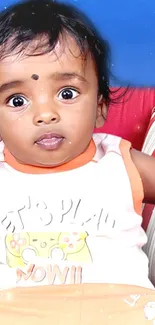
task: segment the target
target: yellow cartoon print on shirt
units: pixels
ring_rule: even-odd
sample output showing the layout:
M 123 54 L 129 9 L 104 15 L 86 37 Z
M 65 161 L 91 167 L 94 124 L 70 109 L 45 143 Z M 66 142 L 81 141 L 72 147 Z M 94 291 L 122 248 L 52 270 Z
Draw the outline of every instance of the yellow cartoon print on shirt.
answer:
M 6 260 L 8 265 L 13 268 L 16 267 L 23 267 L 29 263 L 33 263 L 37 257 L 48 259 L 55 262 L 66 261 L 73 262 L 82 262 L 87 263 L 91 262 L 91 256 L 86 241 L 87 236 L 88 236 L 86 232 L 71 232 L 47 232 L 43 233 L 39 232 L 29 232 L 31 233 L 9 234 L 5 237 L 6 253 Z

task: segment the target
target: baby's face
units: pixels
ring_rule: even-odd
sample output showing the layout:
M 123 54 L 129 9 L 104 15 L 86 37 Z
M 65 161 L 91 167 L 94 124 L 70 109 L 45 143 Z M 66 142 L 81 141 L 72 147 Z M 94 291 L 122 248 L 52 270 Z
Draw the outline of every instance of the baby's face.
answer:
M 37 166 L 57 166 L 69 161 L 76 157 L 86 149 L 90 141 L 96 122 L 99 118 L 101 108 L 98 95 L 98 83 L 94 63 L 90 56 L 85 63 L 83 59 L 80 55 L 80 51 L 75 42 L 69 37 L 66 46 L 60 41 L 53 52 L 44 55 L 32 56 L 18 55 L 14 53 L 0 62 L 0 134 L 7 148 L 18 161 L 27 164 Z M 34 53 L 36 44 L 34 41 L 30 46 L 34 46 Z

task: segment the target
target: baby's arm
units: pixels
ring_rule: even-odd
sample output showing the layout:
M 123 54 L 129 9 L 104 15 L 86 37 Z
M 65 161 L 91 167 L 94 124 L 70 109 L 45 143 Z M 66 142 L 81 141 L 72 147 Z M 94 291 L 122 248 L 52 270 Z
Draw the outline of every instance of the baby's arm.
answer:
M 150 203 L 155 204 L 155 158 L 151 156 L 145 154 L 136 150 L 132 149 L 131 151 L 131 155 L 132 159 L 140 174 L 144 189 L 144 202 L 146 203 Z

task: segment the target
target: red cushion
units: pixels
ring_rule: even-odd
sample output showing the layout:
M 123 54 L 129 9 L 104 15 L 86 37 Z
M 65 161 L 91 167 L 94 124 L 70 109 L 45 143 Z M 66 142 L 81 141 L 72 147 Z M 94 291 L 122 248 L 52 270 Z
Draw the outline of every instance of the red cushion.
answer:
M 99 132 L 103 132 L 113 134 L 121 137 L 128 140 L 132 143 L 133 147 L 139 150 L 141 149 L 145 136 L 146 131 L 150 120 L 152 107 L 155 106 L 155 89 L 147 88 L 142 89 L 134 89 L 128 90 L 124 97 L 120 101 L 120 103 L 116 104 L 111 104 L 109 108 L 108 117 L 104 125 L 101 129 L 97 130 Z M 122 92 L 122 88 L 118 93 Z

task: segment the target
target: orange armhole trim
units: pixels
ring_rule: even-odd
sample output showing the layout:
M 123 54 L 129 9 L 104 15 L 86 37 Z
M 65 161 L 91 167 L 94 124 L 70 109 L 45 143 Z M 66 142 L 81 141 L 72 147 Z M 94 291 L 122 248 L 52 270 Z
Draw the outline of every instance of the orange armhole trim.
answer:
M 138 171 L 132 160 L 131 156 L 130 151 L 132 148 L 131 143 L 125 140 L 121 140 L 120 143 L 119 148 L 125 165 L 128 175 L 130 182 L 132 192 L 134 208 L 137 214 L 142 214 L 142 203 L 144 196 L 144 192 L 142 183 L 139 172 Z

